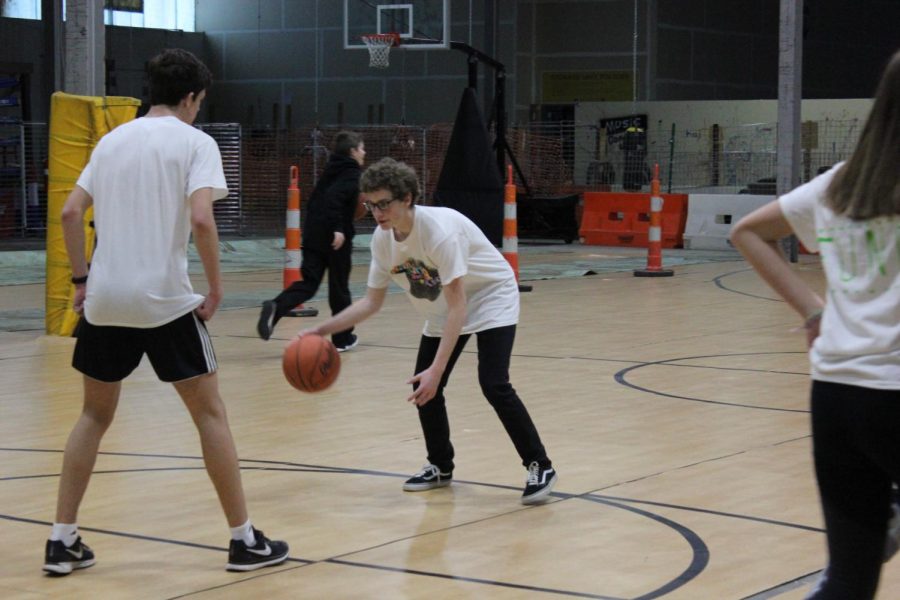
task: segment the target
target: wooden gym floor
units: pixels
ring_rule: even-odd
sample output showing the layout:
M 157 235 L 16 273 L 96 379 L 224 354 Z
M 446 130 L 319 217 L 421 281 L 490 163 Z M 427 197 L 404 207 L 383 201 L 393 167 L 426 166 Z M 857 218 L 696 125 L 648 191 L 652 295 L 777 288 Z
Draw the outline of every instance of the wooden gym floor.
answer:
M 41 575 L 42 551 L 54 510 L 62 447 L 81 406 L 80 376 L 69 367 L 73 339 L 44 336 L 40 330 L 0 331 L 0 598 L 323 598 L 414 598 L 799 599 L 809 590 L 827 557 L 811 463 L 807 405 L 808 365 L 796 318 L 735 255 L 667 251 L 664 259 L 677 270 L 674 278 L 640 279 L 627 270 L 589 268 L 591 264 L 642 263 L 643 251 L 575 246 L 530 247 L 520 254 L 524 273 L 556 264 L 559 273 L 595 271 L 599 274 L 530 281 L 535 290 L 522 295 L 522 314 L 511 370 L 513 383 L 532 414 L 561 478 L 549 503 L 531 508 L 518 504 L 526 471 L 477 386 L 473 353 L 463 354 L 446 391 L 458 463 L 452 487 L 423 493 L 403 493 L 401 482 L 424 463 L 424 449 L 415 409 L 405 402 L 421 324 L 402 294 L 389 294 L 384 311 L 358 328 L 362 345 L 346 355 L 335 387 L 315 396 L 293 391 L 280 374 L 280 354 L 286 340 L 309 320 L 285 319 L 269 343 L 256 338 L 257 299 L 273 295 L 280 285 L 281 271 L 257 269 L 226 274 L 227 294 L 255 301 L 225 307 L 210 324 L 219 361 L 221 387 L 240 454 L 251 517 L 268 535 L 290 541 L 292 558 L 282 566 L 246 574 L 225 573 L 227 528 L 201 462 L 195 430 L 171 387 L 158 382 L 146 363 L 126 382 L 116 421 L 108 432 L 79 519 L 84 538 L 97 554 L 96 566 L 60 579 Z M 42 284 L 0 286 L 0 311 L 40 310 L 43 300 Z M 894 561 L 884 568 L 879 599 L 900 597 L 900 571 Z M 796 268 L 815 285 L 822 285 L 817 261 L 806 256 Z M 354 270 L 354 290 L 363 289 L 366 268 Z M 312 303 L 327 313 L 326 301 Z

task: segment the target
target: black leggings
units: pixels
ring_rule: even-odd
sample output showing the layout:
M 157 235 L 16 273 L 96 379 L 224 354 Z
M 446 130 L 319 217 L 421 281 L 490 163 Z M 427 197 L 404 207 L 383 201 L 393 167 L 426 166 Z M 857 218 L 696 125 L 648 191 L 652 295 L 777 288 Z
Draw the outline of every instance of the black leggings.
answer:
M 812 387 L 812 425 L 815 467 L 827 532 L 829 562 L 825 574 L 814 591 L 806 598 L 817 600 L 847 599 L 864 600 L 874 597 L 879 580 L 890 508 L 892 481 L 900 481 L 900 390 L 880 390 L 826 382 L 814 381 Z
M 486 330 L 476 333 L 478 349 L 478 378 L 482 392 L 495 410 L 525 466 L 536 460 L 543 468 L 552 466 L 526 408 L 509 382 L 509 365 L 516 329 L 515 325 Z M 461 335 L 452 353 L 434 398 L 419 408 L 419 417 L 425 439 L 429 463 L 436 465 L 445 473 L 453 470 L 454 449 L 450 441 L 449 421 L 443 392 L 454 366 L 470 335 Z M 428 368 L 434 360 L 441 338 L 422 336 L 415 369 L 416 374 Z
M 352 266 L 352 243 L 347 240 L 339 250 L 319 250 L 311 248 L 303 248 L 301 269 L 302 279 L 293 283 L 273 299 L 276 304 L 274 315 L 275 324 L 286 314 L 315 295 L 319 288 L 326 271 L 328 271 L 328 300 L 332 315 L 337 314 L 352 304 L 352 300 L 349 288 L 349 279 Z M 332 341 L 337 346 L 345 346 L 351 342 L 353 328 L 332 334 Z

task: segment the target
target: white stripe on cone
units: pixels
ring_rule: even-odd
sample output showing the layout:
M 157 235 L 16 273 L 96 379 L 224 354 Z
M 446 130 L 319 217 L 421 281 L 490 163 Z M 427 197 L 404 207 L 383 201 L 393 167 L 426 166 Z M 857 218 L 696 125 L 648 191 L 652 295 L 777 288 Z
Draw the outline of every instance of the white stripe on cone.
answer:
M 300 268 L 301 264 L 301 250 L 286 250 L 285 255 L 285 268 L 289 269 L 291 268 L 296 269 Z

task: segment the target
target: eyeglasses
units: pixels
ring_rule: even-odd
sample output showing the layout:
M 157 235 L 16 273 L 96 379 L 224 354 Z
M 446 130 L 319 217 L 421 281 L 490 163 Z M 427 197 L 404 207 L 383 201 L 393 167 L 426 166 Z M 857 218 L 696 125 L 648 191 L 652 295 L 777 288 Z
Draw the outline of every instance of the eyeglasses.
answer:
M 369 212 L 373 212 L 373 209 L 377 209 L 381 212 L 386 211 L 392 202 L 400 200 L 396 198 L 392 198 L 390 199 L 382 200 L 376 203 L 370 202 L 365 202 L 364 205 Z

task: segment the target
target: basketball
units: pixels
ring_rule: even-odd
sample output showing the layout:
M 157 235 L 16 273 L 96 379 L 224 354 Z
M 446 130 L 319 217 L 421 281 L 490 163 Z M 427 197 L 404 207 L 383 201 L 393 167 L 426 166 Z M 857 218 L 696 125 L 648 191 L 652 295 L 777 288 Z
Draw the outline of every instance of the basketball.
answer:
M 365 205 L 364 197 L 361 193 L 357 200 L 357 204 L 354 216 L 354 220 L 358 220 L 366 216 L 368 211 Z
M 288 382 L 295 388 L 304 392 L 317 392 L 325 390 L 333 384 L 340 372 L 340 357 L 335 347 L 331 341 L 319 335 L 313 334 L 308 334 L 301 337 L 294 338 L 286 347 L 283 354 L 283 372 Z

